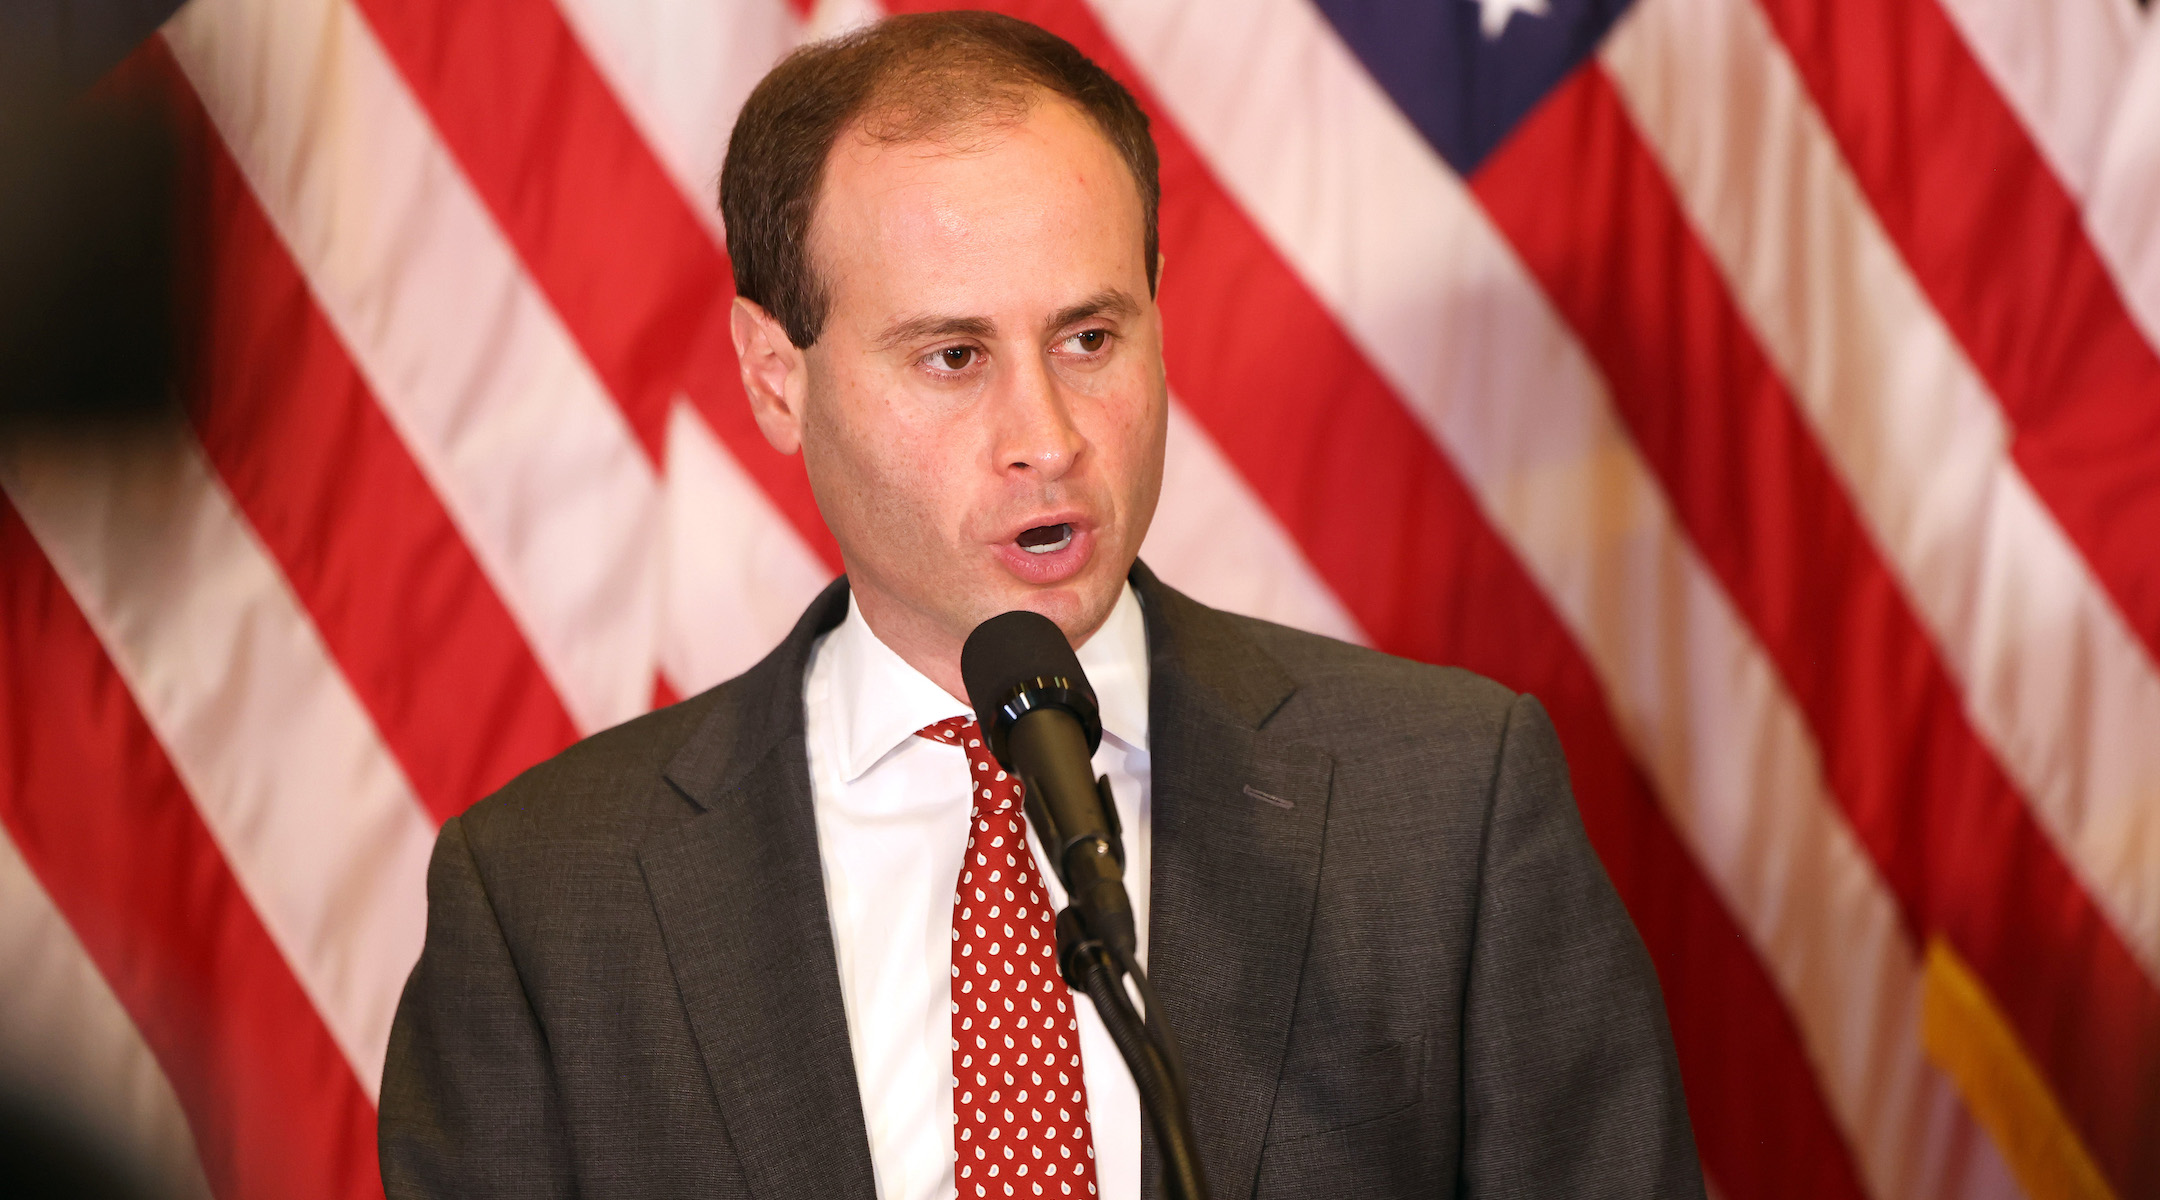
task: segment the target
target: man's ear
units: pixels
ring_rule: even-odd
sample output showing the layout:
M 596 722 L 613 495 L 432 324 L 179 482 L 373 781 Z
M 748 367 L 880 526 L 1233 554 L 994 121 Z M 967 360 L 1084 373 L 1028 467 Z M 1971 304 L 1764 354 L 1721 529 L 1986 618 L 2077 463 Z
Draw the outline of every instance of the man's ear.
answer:
M 743 385 L 758 426 L 770 444 L 783 454 L 793 454 L 801 448 L 802 404 L 808 390 L 804 350 L 794 345 L 779 322 L 758 304 L 737 295 L 731 309 L 731 335 L 740 366 Z

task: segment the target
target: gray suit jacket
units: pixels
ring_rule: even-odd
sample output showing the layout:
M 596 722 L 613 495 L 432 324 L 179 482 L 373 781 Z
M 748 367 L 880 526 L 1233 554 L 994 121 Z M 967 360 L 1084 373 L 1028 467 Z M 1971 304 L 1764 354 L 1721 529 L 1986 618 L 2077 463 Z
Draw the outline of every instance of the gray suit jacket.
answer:
M 1538 703 L 1463 671 L 1425 666 L 1201 606 L 1134 568 L 1151 654 L 1153 813 L 1150 969 L 1186 1059 L 1197 1140 L 1214 1197 L 1694 1197 L 1702 1190 L 1673 1050 L 1652 966 L 1580 827 L 1557 738 Z M 381 1169 L 393 1197 L 873 1197 L 873 1179 L 818 863 L 800 696 L 809 647 L 845 613 L 844 581 L 827 590 L 768 659 L 728 684 L 579 743 L 443 826 L 430 870 L 426 946 L 403 994 L 389 1049 L 380 1107 Z

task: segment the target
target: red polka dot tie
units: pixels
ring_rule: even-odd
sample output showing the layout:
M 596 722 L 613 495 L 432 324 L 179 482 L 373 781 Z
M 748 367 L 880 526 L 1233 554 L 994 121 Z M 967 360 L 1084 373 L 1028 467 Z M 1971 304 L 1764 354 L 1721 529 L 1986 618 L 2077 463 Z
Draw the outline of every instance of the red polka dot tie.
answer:
M 1053 918 L 1024 833 L 1019 782 L 997 766 L 971 717 L 957 717 L 926 727 L 919 735 L 964 749 L 971 779 L 972 810 L 967 849 L 954 895 L 951 993 L 955 1179 L 959 1200 L 993 1197 L 1093 1196 L 1097 1188 L 1074 1000 L 1057 970 Z

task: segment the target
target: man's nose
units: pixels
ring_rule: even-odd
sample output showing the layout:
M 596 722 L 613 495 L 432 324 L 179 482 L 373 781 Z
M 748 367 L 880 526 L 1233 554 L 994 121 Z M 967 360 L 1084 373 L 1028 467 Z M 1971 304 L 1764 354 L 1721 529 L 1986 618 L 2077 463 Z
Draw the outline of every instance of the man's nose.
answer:
M 1085 439 L 1073 420 L 1069 398 L 1043 356 L 1032 356 L 1006 375 L 998 397 L 998 427 L 997 458 L 1001 470 L 1028 470 L 1049 482 L 1059 479 L 1076 465 L 1085 447 Z

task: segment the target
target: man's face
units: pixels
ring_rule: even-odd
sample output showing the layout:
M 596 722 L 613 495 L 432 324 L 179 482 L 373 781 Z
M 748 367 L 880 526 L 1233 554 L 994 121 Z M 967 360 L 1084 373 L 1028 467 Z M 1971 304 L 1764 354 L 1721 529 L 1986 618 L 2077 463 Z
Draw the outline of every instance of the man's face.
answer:
M 832 302 L 821 337 L 805 354 L 798 434 L 816 499 L 837 539 L 864 614 L 886 639 L 954 644 L 990 615 L 1021 607 L 1049 615 L 1078 643 L 1108 616 L 1153 515 L 1162 475 L 1167 406 L 1158 311 L 1148 291 L 1139 189 L 1119 156 L 1081 112 L 1046 97 L 1021 121 L 974 131 L 959 144 L 881 144 L 845 134 L 833 151 L 811 229 L 811 258 Z

